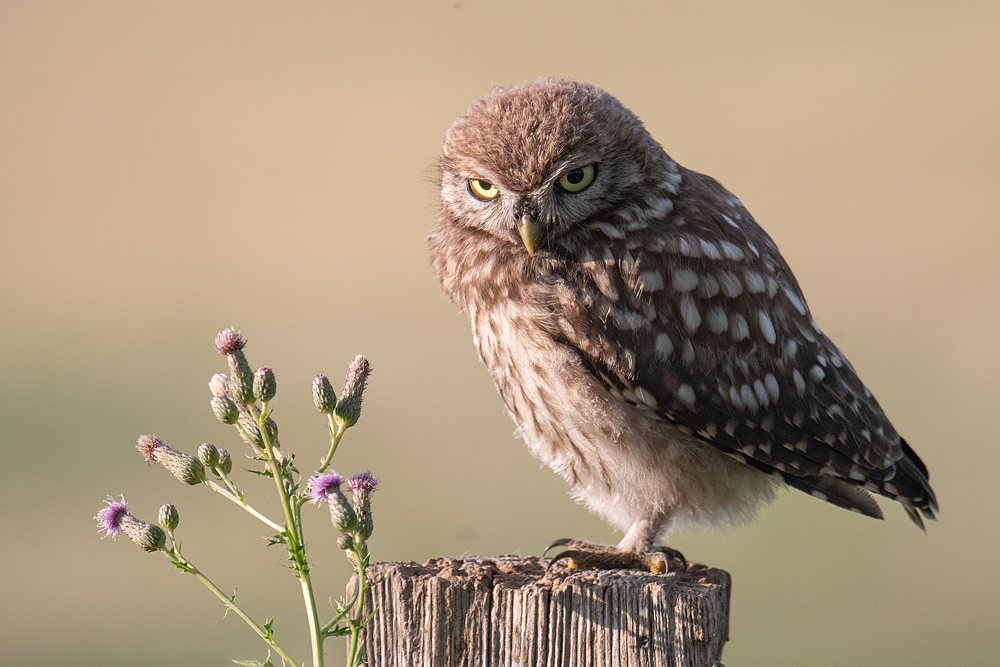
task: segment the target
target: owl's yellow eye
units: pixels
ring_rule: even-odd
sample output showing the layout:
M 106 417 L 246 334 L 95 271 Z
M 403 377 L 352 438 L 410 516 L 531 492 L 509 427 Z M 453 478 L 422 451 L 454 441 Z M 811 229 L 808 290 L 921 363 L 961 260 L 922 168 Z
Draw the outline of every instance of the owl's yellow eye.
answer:
M 479 199 L 484 200 L 488 200 L 496 197 L 499 193 L 498 187 L 492 183 L 481 179 L 470 179 L 468 183 L 470 192 Z
M 597 166 L 596 163 L 573 169 L 565 173 L 558 181 L 560 187 L 567 192 L 572 193 L 581 192 L 593 183 L 597 174 Z

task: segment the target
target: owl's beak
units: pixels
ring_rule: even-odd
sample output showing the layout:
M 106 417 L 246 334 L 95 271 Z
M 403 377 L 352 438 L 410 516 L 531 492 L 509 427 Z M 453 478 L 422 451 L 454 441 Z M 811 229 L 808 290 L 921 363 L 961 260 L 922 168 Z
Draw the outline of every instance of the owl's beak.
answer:
M 529 255 L 533 255 L 537 244 L 542 232 L 542 227 L 531 215 L 525 214 L 521 218 L 518 224 L 518 231 L 522 241 Z

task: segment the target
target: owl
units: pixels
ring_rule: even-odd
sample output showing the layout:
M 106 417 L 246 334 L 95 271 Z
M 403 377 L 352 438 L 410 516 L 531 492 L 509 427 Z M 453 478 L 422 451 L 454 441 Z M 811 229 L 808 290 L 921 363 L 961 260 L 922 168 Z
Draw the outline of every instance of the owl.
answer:
M 471 106 L 446 132 L 439 164 L 440 215 L 429 240 L 430 254 L 444 291 L 469 315 L 475 345 L 530 452 L 569 482 L 572 495 L 625 534 L 616 548 L 567 539 L 573 563 L 582 567 L 665 567 L 663 542 L 674 528 L 689 524 L 744 524 L 785 485 L 868 517 L 883 518 L 872 492 L 898 501 L 916 525 L 935 518 L 937 503 L 925 465 L 895 429 L 842 352 L 818 327 L 796 280 L 775 244 L 734 195 L 713 179 L 678 165 L 653 138 L 636 115 L 600 87 L 569 79 L 551 78 L 497 89 Z

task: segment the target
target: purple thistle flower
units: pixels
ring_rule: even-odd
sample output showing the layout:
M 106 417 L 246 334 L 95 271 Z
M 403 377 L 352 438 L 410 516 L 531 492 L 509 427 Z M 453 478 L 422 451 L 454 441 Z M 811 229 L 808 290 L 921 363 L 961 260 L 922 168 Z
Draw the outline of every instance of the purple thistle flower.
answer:
M 372 492 L 377 488 L 378 482 L 377 480 L 369 470 L 363 473 L 357 474 L 348 480 L 348 484 L 352 491 L 356 493 L 360 491 Z
M 99 511 L 95 518 L 98 522 L 99 530 L 105 530 L 105 534 L 102 538 L 110 536 L 114 539 L 121 533 L 121 524 L 123 519 L 128 515 L 127 505 L 122 494 L 120 501 L 116 501 L 109 495 L 106 501 L 107 506 Z
M 317 473 L 312 476 L 309 481 L 309 492 L 310 502 L 318 504 L 327 499 L 327 497 L 333 489 L 339 489 L 342 482 L 342 476 L 334 472 L 329 473 Z
M 215 339 L 215 345 L 219 353 L 223 355 L 228 355 L 236 351 L 243 349 L 246 344 L 246 340 L 241 335 L 238 329 L 231 327 L 219 333 Z
M 141 453 L 142 453 L 146 461 L 151 461 L 155 459 L 153 453 L 155 449 L 165 446 L 161 439 L 156 436 L 151 434 L 147 434 L 139 437 L 136 449 Z

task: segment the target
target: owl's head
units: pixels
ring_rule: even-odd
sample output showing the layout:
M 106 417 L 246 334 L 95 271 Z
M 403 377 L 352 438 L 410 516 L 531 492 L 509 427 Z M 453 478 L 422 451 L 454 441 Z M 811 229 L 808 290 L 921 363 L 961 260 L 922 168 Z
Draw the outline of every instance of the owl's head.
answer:
M 640 190 L 656 187 L 657 175 L 670 160 L 645 129 L 640 120 L 614 97 L 592 84 L 561 78 L 550 78 L 498 89 L 474 103 L 447 131 L 440 161 L 441 212 L 457 224 L 478 229 L 534 253 L 579 224 L 616 208 L 621 202 L 635 198 Z

